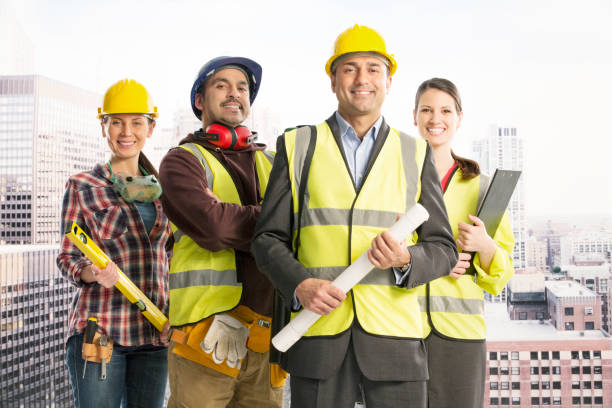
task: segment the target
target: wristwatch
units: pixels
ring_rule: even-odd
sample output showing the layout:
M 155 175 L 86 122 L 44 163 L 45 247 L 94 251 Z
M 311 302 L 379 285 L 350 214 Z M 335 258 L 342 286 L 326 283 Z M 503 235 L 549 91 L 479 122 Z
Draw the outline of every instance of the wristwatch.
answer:
M 408 263 L 397 269 L 402 273 L 404 273 L 408 271 L 411 265 L 411 262 Z

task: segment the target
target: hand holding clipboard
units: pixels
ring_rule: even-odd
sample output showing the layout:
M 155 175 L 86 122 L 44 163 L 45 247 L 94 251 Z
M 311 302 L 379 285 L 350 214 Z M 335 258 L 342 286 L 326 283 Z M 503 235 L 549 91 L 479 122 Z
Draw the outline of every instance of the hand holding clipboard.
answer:
M 506 170 L 496 169 L 482 201 L 477 209 L 477 216 L 481 221 L 489 237 L 493 238 L 497 230 L 518 182 L 521 171 Z M 471 274 L 476 274 L 475 268 L 471 264 L 466 273 Z M 473 252 L 469 254 L 473 257 Z M 478 220 L 471 219 L 473 222 Z

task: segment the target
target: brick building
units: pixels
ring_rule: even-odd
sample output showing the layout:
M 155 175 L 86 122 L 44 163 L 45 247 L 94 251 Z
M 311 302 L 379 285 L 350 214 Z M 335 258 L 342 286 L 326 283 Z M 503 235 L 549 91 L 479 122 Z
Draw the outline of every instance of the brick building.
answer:
M 487 346 L 487 376 L 485 388 L 485 407 L 536 407 L 553 405 L 567 407 L 612 407 L 612 340 L 606 333 L 599 330 L 578 331 L 558 330 L 550 322 L 533 320 L 510 320 L 507 312 L 503 305 L 495 304 L 486 304 L 486 319 L 488 327 Z M 563 327 L 566 320 L 562 319 Z

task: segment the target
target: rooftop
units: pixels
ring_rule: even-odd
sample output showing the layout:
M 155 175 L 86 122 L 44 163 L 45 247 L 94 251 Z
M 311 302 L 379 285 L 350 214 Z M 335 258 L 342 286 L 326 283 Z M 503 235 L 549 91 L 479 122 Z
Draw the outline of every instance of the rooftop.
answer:
M 583 339 L 598 340 L 608 338 L 608 336 L 599 330 L 573 331 L 558 331 L 549 321 L 527 320 L 511 320 L 506 309 L 506 305 L 499 303 L 487 303 L 485 305 L 485 319 L 487 326 L 487 340 L 492 341 L 549 341 L 578 340 Z
M 591 297 L 595 298 L 597 296 L 596 293 L 574 281 L 567 280 L 565 281 L 547 281 L 545 285 L 548 290 L 556 297 Z

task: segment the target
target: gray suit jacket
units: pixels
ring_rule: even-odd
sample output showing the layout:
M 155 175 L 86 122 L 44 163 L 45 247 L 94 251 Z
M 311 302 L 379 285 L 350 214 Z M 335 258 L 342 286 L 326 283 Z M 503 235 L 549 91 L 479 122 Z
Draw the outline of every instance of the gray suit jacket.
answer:
M 364 332 L 356 317 L 351 327 L 346 331 L 337 335 L 302 339 L 289 349 L 285 367 L 292 375 L 318 379 L 326 379 L 333 375 L 341 365 L 351 341 L 360 369 L 367 378 L 378 381 L 406 381 L 427 379 L 427 358 L 422 339 L 408 339 L 374 335 Z M 282 135 L 277 142 L 277 152 L 266 193 L 261 214 L 258 219 L 252 250 L 259 268 L 279 290 L 286 304 L 290 305 L 297 285 L 311 275 L 295 258 L 292 249 L 293 209 L 288 164 L 284 140 Z M 447 216 L 438 175 L 433 161 L 431 149 L 428 145 L 421 178 L 421 195 L 419 201 L 429 212 L 429 219 L 417 229 L 419 242 L 410 248 L 412 268 L 404 283 L 405 287 L 412 288 L 448 274 L 457 261 L 457 250 Z M 383 119 L 366 171 L 366 177 L 387 138 L 390 128 Z M 335 118 L 333 114 L 327 121 L 344 158 L 344 152 Z

